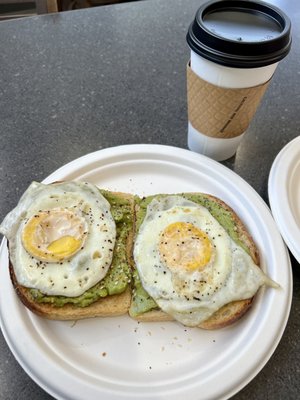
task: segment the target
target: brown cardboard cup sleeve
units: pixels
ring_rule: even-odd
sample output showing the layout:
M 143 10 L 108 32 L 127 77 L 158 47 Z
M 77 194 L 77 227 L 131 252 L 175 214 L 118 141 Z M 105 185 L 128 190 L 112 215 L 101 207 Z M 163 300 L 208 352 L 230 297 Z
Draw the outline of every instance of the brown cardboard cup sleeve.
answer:
M 232 138 L 241 135 L 247 129 L 266 90 L 270 80 L 263 84 L 254 87 L 238 89 L 229 89 L 216 86 L 205 81 L 192 71 L 189 63 L 187 66 L 187 94 L 188 116 L 189 121 L 196 130 L 207 136 L 217 138 Z

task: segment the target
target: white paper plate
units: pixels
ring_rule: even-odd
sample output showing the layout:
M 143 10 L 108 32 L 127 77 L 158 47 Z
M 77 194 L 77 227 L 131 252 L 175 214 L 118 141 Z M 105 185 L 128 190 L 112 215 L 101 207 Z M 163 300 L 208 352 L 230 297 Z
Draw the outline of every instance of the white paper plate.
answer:
M 72 322 L 48 321 L 35 316 L 22 306 L 15 295 L 9 280 L 6 241 L 2 243 L 0 265 L 0 306 L 1 326 L 6 339 L 17 360 L 28 374 L 45 390 L 59 399 L 168 399 L 226 399 L 242 388 L 261 370 L 276 348 L 285 328 L 291 304 L 292 280 L 289 256 L 268 208 L 259 196 L 249 185 L 233 172 L 220 164 L 207 158 L 185 150 L 157 145 L 132 145 L 107 149 L 87 155 L 64 166 L 47 178 L 45 182 L 66 179 L 77 179 L 86 180 L 108 189 L 125 191 L 144 195 L 162 192 L 175 193 L 183 191 L 203 191 L 219 196 L 235 209 L 246 224 L 259 246 L 263 269 L 275 280 L 281 283 L 281 289 L 264 289 L 259 292 L 252 308 L 243 319 L 233 326 L 217 331 L 208 331 L 186 328 L 175 322 L 163 323 L 138 323 L 125 316 L 116 318 L 94 319 Z
M 268 187 L 270 204 L 274 218 L 285 241 L 296 260 L 300 263 L 300 137 L 297 137 L 286 145 L 277 156 L 272 166 L 269 177 L 269 185 Z

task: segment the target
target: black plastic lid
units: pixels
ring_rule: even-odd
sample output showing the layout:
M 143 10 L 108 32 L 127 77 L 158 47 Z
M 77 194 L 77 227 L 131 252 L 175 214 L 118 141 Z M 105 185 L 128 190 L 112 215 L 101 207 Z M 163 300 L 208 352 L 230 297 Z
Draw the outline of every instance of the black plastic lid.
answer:
M 291 46 L 291 23 L 289 19 L 279 8 L 261 1 L 235 0 L 214 0 L 206 3 L 200 7 L 196 13 L 195 18 L 189 28 L 187 35 L 187 43 L 192 50 L 199 55 L 213 62 L 226 66 L 238 68 L 256 68 L 272 64 L 281 60 L 288 54 Z

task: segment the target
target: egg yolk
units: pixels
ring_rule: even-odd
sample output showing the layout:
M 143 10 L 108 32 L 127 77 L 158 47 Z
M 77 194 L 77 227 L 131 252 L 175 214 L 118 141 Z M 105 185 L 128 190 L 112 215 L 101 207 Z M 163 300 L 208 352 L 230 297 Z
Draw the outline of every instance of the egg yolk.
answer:
M 185 270 L 191 272 L 195 270 L 203 270 L 212 258 L 212 245 L 210 240 L 206 234 L 190 223 L 182 222 L 176 222 L 167 226 L 161 234 L 159 245 L 159 253 L 164 262 L 171 271 Z
M 42 261 L 53 262 L 62 261 L 69 258 L 78 252 L 83 246 L 87 233 L 87 224 L 84 218 L 75 214 L 71 211 L 67 209 L 63 209 L 59 208 L 46 211 L 41 211 L 31 217 L 23 228 L 22 235 L 22 242 L 24 247 L 30 255 Z

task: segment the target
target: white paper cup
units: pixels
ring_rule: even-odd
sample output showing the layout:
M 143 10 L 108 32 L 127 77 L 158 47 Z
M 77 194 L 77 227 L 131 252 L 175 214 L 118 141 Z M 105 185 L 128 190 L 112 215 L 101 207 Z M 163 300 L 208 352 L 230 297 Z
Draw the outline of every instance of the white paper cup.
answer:
M 270 65 L 256 68 L 237 68 L 227 67 L 210 61 L 200 56 L 191 50 L 190 66 L 194 73 L 202 79 L 211 84 L 226 89 L 239 89 L 253 87 L 263 84 L 269 81 L 275 72 L 278 62 Z M 207 136 L 195 128 L 189 120 L 188 129 L 188 148 L 193 151 L 203 154 L 218 161 L 226 160 L 234 155 L 243 137 L 245 132 L 243 132 L 238 136 L 230 138 L 218 138 Z
M 232 89 L 244 89 L 253 88 L 252 93 L 257 90 L 257 94 L 245 101 L 238 113 L 228 107 L 219 111 L 226 127 L 223 138 L 221 130 L 215 133 L 214 129 L 209 127 L 208 119 L 214 117 L 209 113 L 201 117 L 206 123 L 196 122 L 195 112 L 190 112 L 191 107 L 199 107 L 199 113 L 203 112 L 202 101 L 207 107 L 207 102 L 211 101 L 213 106 L 217 99 L 210 96 L 204 99 L 200 98 L 197 104 L 189 104 L 188 145 L 190 150 L 206 155 L 218 161 L 224 160 L 234 155 L 241 140 L 265 90 L 261 90 L 262 85 L 267 85 L 274 73 L 279 61 L 287 55 L 291 47 L 290 22 L 287 16 L 276 7 L 260 1 L 226 0 L 213 0 L 203 5 L 197 12 L 194 20 L 189 29 L 187 36 L 187 41 L 191 49 L 190 68 L 199 78 L 199 82 L 206 82 L 222 90 L 218 90 L 216 96 L 229 95 L 229 91 L 246 98 L 241 90 L 233 92 Z M 249 112 L 249 121 L 241 125 L 241 130 L 235 126 L 234 131 L 230 132 L 234 125 L 226 122 L 226 117 L 230 123 L 230 117 L 239 118 Z M 215 121 L 211 121 L 212 127 Z M 214 91 L 212 86 L 210 92 Z M 257 104 L 253 104 L 254 99 Z M 193 115 L 193 119 L 189 117 Z

